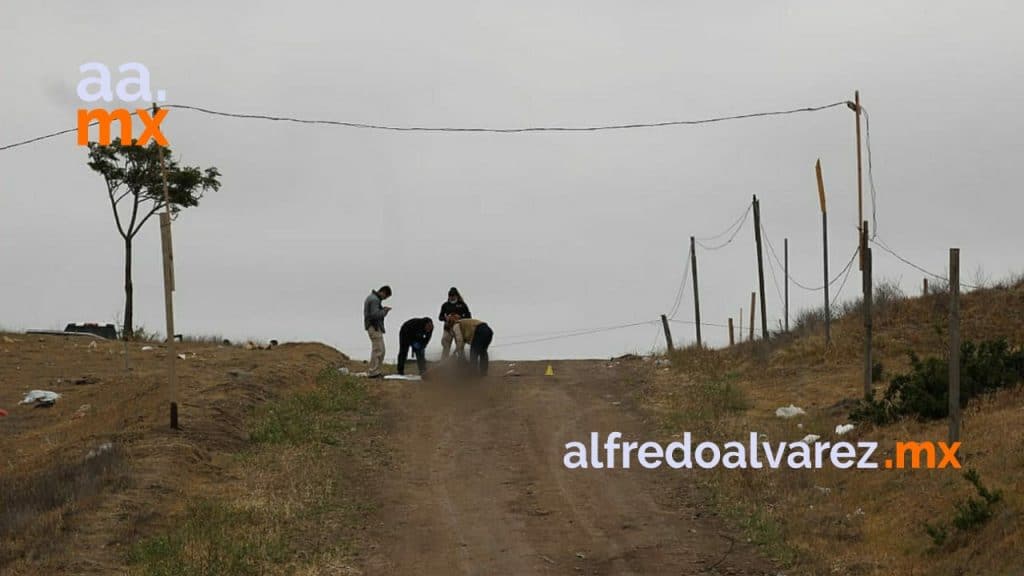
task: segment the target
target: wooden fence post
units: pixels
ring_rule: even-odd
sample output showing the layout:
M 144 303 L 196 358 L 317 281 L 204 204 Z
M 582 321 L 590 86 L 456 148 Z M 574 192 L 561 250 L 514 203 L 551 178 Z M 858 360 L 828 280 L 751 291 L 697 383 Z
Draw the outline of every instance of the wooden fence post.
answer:
M 826 199 L 821 166 L 820 159 L 818 159 L 815 166 L 816 177 L 818 189 L 820 206 L 822 217 L 823 257 L 823 284 L 824 300 L 825 342 L 827 347 L 830 343 L 831 339 L 830 333 L 831 315 L 831 306 L 829 292 L 829 285 L 830 281 L 829 274 L 828 242 L 827 225 L 827 218 Z
M 784 238 L 784 322 L 784 330 L 787 334 L 789 331 L 789 284 L 788 261 L 788 238 Z
M 949 325 L 950 342 L 949 355 L 949 443 L 958 442 L 960 438 L 961 415 L 960 406 L 960 313 L 959 309 L 960 283 L 959 248 L 951 248 L 949 252 L 949 284 L 950 302 Z
M 674 350 L 674 346 L 671 334 L 669 323 L 667 318 L 665 314 L 661 314 L 661 318 L 663 326 L 667 349 L 670 352 Z
M 729 346 L 731 347 L 735 345 L 734 334 L 734 330 L 733 319 L 731 316 L 728 320 L 729 342 Z
M 695 316 L 696 338 L 698 347 L 702 347 L 701 326 L 701 321 L 699 301 L 699 294 L 697 269 L 697 260 L 695 246 L 695 238 L 691 235 L 690 243 L 694 298 Z
M 752 292 L 751 295 L 750 318 L 749 321 L 749 336 L 748 341 L 753 342 L 754 338 L 755 314 L 756 292 Z
M 922 290 L 923 296 L 928 296 L 929 292 L 929 285 L 928 278 L 926 277 L 924 278 L 923 279 L 923 286 Z
M 872 378 L 873 367 L 872 354 L 872 339 L 873 319 L 872 315 L 873 299 L 872 260 L 872 250 L 866 247 L 863 262 L 863 300 L 865 333 L 864 346 L 864 392 L 865 398 L 871 398 L 873 385 Z M 862 246 L 867 246 L 868 224 L 865 220 L 862 224 Z
M 769 339 L 766 311 L 765 284 L 763 261 L 762 247 L 761 224 L 759 202 L 755 194 L 753 197 L 753 204 L 755 235 L 755 239 L 757 256 L 761 314 L 762 335 L 762 339 L 765 340 Z

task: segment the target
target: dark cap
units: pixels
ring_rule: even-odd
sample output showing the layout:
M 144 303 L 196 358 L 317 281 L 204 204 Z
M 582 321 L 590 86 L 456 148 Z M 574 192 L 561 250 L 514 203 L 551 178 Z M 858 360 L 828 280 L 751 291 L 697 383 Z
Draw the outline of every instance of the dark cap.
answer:
M 459 295 L 459 293 L 456 287 L 451 287 L 448 292 L 448 296 L 455 296 Z

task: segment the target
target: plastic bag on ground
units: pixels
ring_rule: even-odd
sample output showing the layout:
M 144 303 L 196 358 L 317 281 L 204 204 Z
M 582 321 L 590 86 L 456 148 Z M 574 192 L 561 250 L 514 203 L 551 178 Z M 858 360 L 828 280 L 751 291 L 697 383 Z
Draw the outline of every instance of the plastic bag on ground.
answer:
M 42 390 L 32 390 L 26 394 L 25 398 L 19 404 L 35 404 L 45 406 L 53 405 L 61 396 L 60 394 L 50 391 Z
M 777 409 L 775 413 L 777 417 L 786 418 L 792 418 L 792 417 L 805 414 L 805 412 L 803 409 L 791 404 L 790 406 L 786 407 L 781 407 Z
M 420 381 L 422 378 L 418 375 L 408 375 L 391 374 L 383 376 L 385 380 L 397 380 L 416 381 Z

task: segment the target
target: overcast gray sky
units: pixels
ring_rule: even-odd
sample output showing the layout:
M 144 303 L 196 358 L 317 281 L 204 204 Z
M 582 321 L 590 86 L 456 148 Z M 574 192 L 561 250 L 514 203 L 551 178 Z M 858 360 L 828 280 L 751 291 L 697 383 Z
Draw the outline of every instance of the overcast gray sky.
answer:
M 142 61 L 171 102 L 234 111 L 405 125 L 501 126 L 602 124 L 690 119 L 846 101 L 859 88 L 871 118 L 879 233 L 901 255 L 944 274 L 950 246 L 960 246 L 966 281 L 979 269 L 996 278 L 1020 270 L 1020 216 L 1024 203 L 1013 167 L 1024 157 L 1020 105 L 1024 80 L 1024 52 L 1019 33 L 1024 5 L 1013 2 L 614 2 L 602 1 L 430 2 L 19 2 L 0 0 L 0 145 L 74 126 L 80 63 Z M 514 347 L 499 344 L 548 333 L 650 320 L 669 310 L 680 282 L 691 235 L 710 236 L 730 225 L 758 193 L 766 228 L 778 249 L 789 236 L 791 274 L 805 284 L 820 285 L 820 225 L 813 165 L 821 157 L 829 199 L 832 270 L 839 271 L 856 244 L 854 113 L 843 107 L 825 112 L 700 126 L 593 133 L 485 134 L 397 133 L 234 120 L 172 109 L 163 128 L 183 163 L 220 167 L 224 187 L 175 223 L 177 325 L 182 333 L 324 341 L 358 358 L 369 354 L 361 319 L 361 302 L 371 288 L 387 282 L 395 288 L 388 341 L 391 362 L 402 319 L 436 314 L 449 285 L 459 286 L 477 316 L 495 327 L 495 356 L 541 358 L 614 355 L 662 344 L 654 325 Z M 62 327 L 68 321 L 116 319 L 122 307 L 122 251 L 100 177 L 85 166 L 85 150 L 69 135 L 0 153 L 0 325 L 14 329 Z M 747 306 L 757 281 L 751 222 L 732 246 L 699 254 L 703 320 L 721 324 Z M 158 228 L 153 221 L 137 240 L 136 321 L 153 330 L 164 326 Z M 899 279 L 907 291 L 918 290 L 922 274 L 875 250 L 876 278 Z M 820 295 L 791 288 L 793 309 L 819 304 Z M 773 326 L 782 312 L 770 275 L 767 302 Z M 708 326 L 706 340 L 720 345 L 727 331 Z M 693 319 L 689 287 L 678 318 Z M 675 325 L 677 340 L 693 340 L 691 327 Z M 843 292 L 852 298 L 860 282 L 853 276 Z

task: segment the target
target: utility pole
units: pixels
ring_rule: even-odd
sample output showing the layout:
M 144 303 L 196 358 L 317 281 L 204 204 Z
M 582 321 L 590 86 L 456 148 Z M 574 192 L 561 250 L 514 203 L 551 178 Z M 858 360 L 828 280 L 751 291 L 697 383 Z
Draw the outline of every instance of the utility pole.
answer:
M 662 313 L 661 319 L 663 326 L 667 349 L 670 352 L 674 350 L 674 347 L 669 324 L 666 315 Z
M 702 347 L 701 326 L 701 321 L 699 299 L 699 294 L 697 269 L 697 260 L 695 246 L 695 239 L 692 235 L 690 238 L 690 245 L 692 269 L 694 298 L 695 316 L 696 338 L 698 348 Z
M 863 210 L 862 164 L 861 123 L 861 108 L 859 90 L 856 90 L 854 102 L 851 108 L 855 113 L 856 129 L 856 138 L 857 182 L 858 204 L 858 228 L 860 248 L 860 269 L 864 270 L 865 254 L 867 244 L 863 233 L 864 229 L 862 225 L 864 221 Z
M 729 342 L 729 346 L 731 347 L 735 345 L 734 332 L 734 327 L 733 318 L 729 316 L 728 320 Z
M 171 231 L 171 208 L 164 156 L 164 147 L 158 144 L 165 207 L 165 211 L 159 215 L 163 261 L 163 271 L 168 360 L 170 423 L 171 429 L 179 429 L 178 414 L 178 396 L 176 378 L 176 362 L 177 358 L 175 340 L 173 301 L 173 293 L 175 288 L 173 258 L 173 247 Z M 153 107 L 153 114 L 155 118 L 159 107 L 154 102 Z
M 824 281 L 823 285 L 824 297 L 825 341 L 827 347 L 830 343 L 830 326 L 831 316 L 829 292 L 829 269 L 828 246 L 827 223 L 827 215 L 825 191 L 821 166 L 820 159 L 818 159 L 815 166 L 816 177 L 818 189 L 819 200 L 822 217 L 823 257 L 823 269 Z
M 756 250 L 757 254 L 761 314 L 762 334 L 762 339 L 765 340 L 769 339 L 767 324 L 766 312 L 765 285 L 763 261 L 762 248 L 761 225 L 759 202 L 755 194 L 753 200 L 754 221 Z
M 784 322 L 785 320 L 784 330 L 787 334 L 789 331 L 789 284 L 788 261 L 788 238 L 784 238 Z

